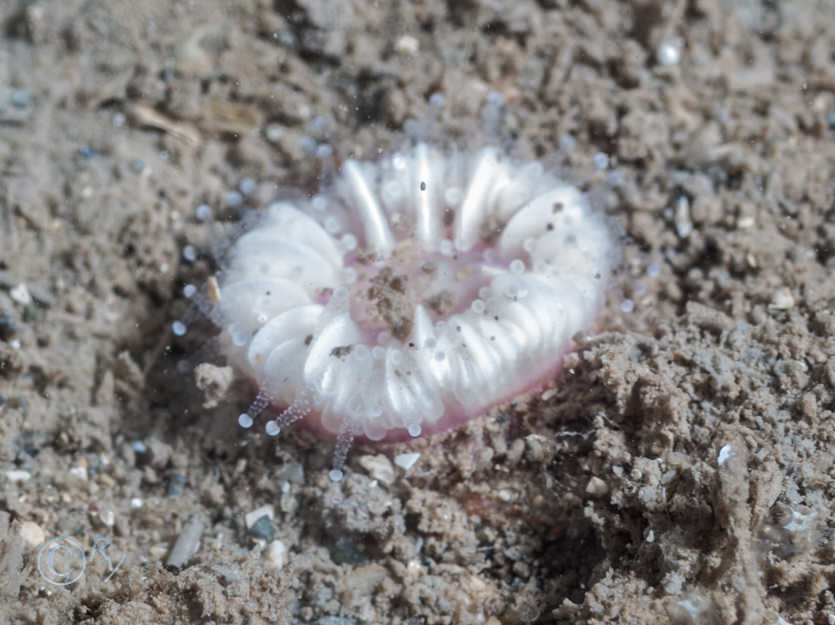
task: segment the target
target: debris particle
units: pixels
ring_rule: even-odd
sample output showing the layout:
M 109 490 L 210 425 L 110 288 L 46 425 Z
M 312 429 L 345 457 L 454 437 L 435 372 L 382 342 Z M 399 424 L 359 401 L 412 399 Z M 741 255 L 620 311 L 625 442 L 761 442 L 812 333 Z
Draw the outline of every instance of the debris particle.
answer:
M 600 496 L 605 495 L 608 491 L 608 486 L 606 482 L 597 476 L 592 476 L 589 480 L 585 489 L 586 493 L 592 496 Z
M 419 43 L 417 39 L 409 35 L 402 35 L 395 43 L 395 50 L 399 53 L 416 55 L 419 50 Z
M 255 525 L 262 517 L 266 517 L 271 522 L 274 518 L 274 510 L 272 505 L 264 505 L 250 512 L 245 515 L 245 522 L 247 529 L 252 529 Z
M 275 569 L 280 569 L 284 567 L 288 559 L 287 547 L 279 540 L 273 540 L 267 547 L 264 553 L 268 566 Z
M 198 389 L 204 393 L 204 400 L 203 407 L 209 409 L 217 407 L 226 395 L 234 379 L 234 371 L 230 366 L 222 367 L 214 365 L 210 363 L 200 363 L 194 370 L 195 383 Z
M 204 524 L 204 519 L 198 515 L 193 515 L 183 527 L 176 541 L 173 546 L 166 562 L 166 566 L 178 568 L 183 566 L 196 551 L 203 528 Z
M 795 302 L 794 298 L 789 288 L 785 287 L 782 287 L 775 292 L 772 300 L 771 307 L 778 310 L 786 310 L 790 309 L 794 306 Z
M 383 455 L 365 455 L 359 458 L 359 463 L 368 473 L 371 477 L 384 484 L 389 485 L 393 483 L 395 479 L 394 469 L 391 463 L 387 457 Z
M 24 283 L 19 283 L 18 285 L 12 288 L 9 292 L 10 297 L 15 301 L 23 305 L 28 305 L 32 303 L 32 298 L 27 287 Z
M 680 195 L 675 199 L 674 208 L 675 213 L 674 220 L 676 231 L 680 238 L 686 238 L 692 233 L 693 227 L 690 210 L 690 202 L 686 195 Z
M 417 461 L 420 457 L 420 453 L 405 453 L 394 456 L 394 464 L 401 468 L 405 471 L 408 471 Z
M 678 38 L 669 38 L 662 41 L 659 45 L 656 52 L 656 57 L 660 65 L 665 66 L 673 66 L 679 63 L 681 55 L 681 50 L 683 42 Z
M 18 532 L 21 538 L 31 547 L 38 547 L 44 543 L 46 539 L 45 531 L 37 524 L 31 521 L 26 521 L 21 524 Z
M 718 466 L 722 466 L 730 457 L 732 453 L 732 446 L 729 444 L 725 444 L 720 450 L 717 459 Z
M 31 475 L 28 471 L 22 470 L 12 470 L 6 472 L 7 479 L 11 482 L 17 482 L 26 481 L 30 479 Z

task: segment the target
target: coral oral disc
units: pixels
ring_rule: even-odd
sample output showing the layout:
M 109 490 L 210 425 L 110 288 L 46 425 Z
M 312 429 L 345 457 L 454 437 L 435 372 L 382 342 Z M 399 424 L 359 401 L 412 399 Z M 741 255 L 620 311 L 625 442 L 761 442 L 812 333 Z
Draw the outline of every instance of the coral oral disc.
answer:
M 423 143 L 374 163 L 347 161 L 331 184 L 310 200 L 271 204 L 256 227 L 234 242 L 228 264 L 219 276 L 219 296 L 214 313 L 224 324 L 230 358 L 257 380 L 266 402 L 289 408 L 268 426 L 273 434 L 290 422 L 305 416 L 312 427 L 336 434 L 344 441 L 360 435 L 372 440 L 395 439 L 449 429 L 542 382 L 556 371 L 573 335 L 591 324 L 599 308 L 614 249 L 610 232 L 579 191 L 536 164 L 515 164 L 493 149 L 445 155 Z M 248 428 L 253 415 L 241 415 Z

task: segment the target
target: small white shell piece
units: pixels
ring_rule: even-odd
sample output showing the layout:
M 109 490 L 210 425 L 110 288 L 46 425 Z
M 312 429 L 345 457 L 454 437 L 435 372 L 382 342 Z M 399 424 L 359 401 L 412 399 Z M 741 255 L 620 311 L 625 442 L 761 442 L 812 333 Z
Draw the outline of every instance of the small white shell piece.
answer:
M 221 297 L 214 312 L 226 331 L 229 355 L 257 380 L 267 401 L 291 408 L 268 428 L 272 434 L 293 420 L 315 412 L 324 428 L 348 439 L 358 434 L 378 441 L 397 428 L 415 436 L 444 424 L 449 415 L 473 414 L 530 386 L 556 367 L 573 334 L 589 326 L 599 308 L 613 256 L 613 241 L 603 219 L 592 212 L 584 194 L 534 163 L 514 164 L 492 147 L 471 153 L 442 153 L 423 143 L 373 163 L 346 161 L 332 183 L 311 201 L 272 203 L 257 226 L 237 240 L 219 277 Z

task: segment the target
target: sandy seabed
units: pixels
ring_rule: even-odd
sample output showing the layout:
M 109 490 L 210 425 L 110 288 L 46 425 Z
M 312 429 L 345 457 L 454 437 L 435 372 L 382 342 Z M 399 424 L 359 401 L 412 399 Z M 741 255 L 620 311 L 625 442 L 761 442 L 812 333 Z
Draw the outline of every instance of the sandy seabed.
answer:
M 441 624 L 572 623 L 835 624 L 835 82 L 835 6 L 832 2 L 519 0 L 330 1 L 8 0 L 0 4 L 0 622 L 11 624 Z M 491 91 L 503 96 L 500 132 L 524 158 L 548 156 L 566 135 L 577 141 L 568 161 L 583 172 L 596 152 L 606 153 L 624 178 L 605 210 L 623 237 L 622 262 L 596 333 L 580 340 L 561 379 L 453 433 L 407 445 L 353 449 L 343 483 L 328 481 L 331 446 L 297 430 L 275 438 L 236 430 L 235 417 L 251 397 L 248 385 L 205 366 L 198 392 L 191 366 L 213 361 L 210 323 L 198 320 L 184 337 L 172 336 L 171 322 L 185 314 L 184 284 L 203 284 L 213 270 L 212 244 L 235 227 L 238 205 L 261 207 L 281 188 L 310 188 L 327 165 L 314 155 L 317 145 L 330 145 L 335 162 L 401 146 L 406 119 L 430 120 L 432 138 L 451 143 L 483 133 L 482 107 Z M 447 105 L 433 118 L 428 112 L 430 95 L 442 93 Z M 408 470 L 393 461 L 404 452 L 421 454 Z M 195 209 L 204 203 L 213 213 L 204 221 Z

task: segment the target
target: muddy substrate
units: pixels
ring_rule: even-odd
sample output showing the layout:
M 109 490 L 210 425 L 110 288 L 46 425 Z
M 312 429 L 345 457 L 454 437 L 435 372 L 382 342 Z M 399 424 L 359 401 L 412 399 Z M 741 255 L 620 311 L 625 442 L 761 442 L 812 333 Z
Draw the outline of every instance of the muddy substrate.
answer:
M 515 623 L 834 623 L 835 245 L 835 22 L 828 2 L 596 1 L 343 2 L 336 11 L 327 0 L 208 2 L 58 0 L 0 5 L 0 577 L 0 622 L 13 624 L 210 623 L 420 624 Z M 568 158 L 577 171 L 587 171 L 596 152 L 606 153 L 624 180 L 605 209 L 622 236 L 622 261 L 597 332 L 580 339 L 562 378 L 452 434 L 399 446 L 354 448 L 342 484 L 328 481 L 331 446 L 298 430 L 275 439 L 237 429 L 234 418 L 252 397 L 246 383 L 205 367 L 199 393 L 191 368 L 213 362 L 210 323 L 198 321 L 179 339 L 169 329 L 187 308 L 181 288 L 207 280 L 218 233 L 236 229 L 240 206 L 261 207 L 283 188 L 315 186 L 329 145 L 335 162 L 400 146 L 408 119 L 421 120 L 431 138 L 444 146 L 497 132 L 523 157 L 548 157 L 568 135 L 577 143 Z M 480 115 L 489 92 L 500 93 L 506 105 L 496 129 Z M 428 112 L 434 92 L 447 102 L 438 116 Z

